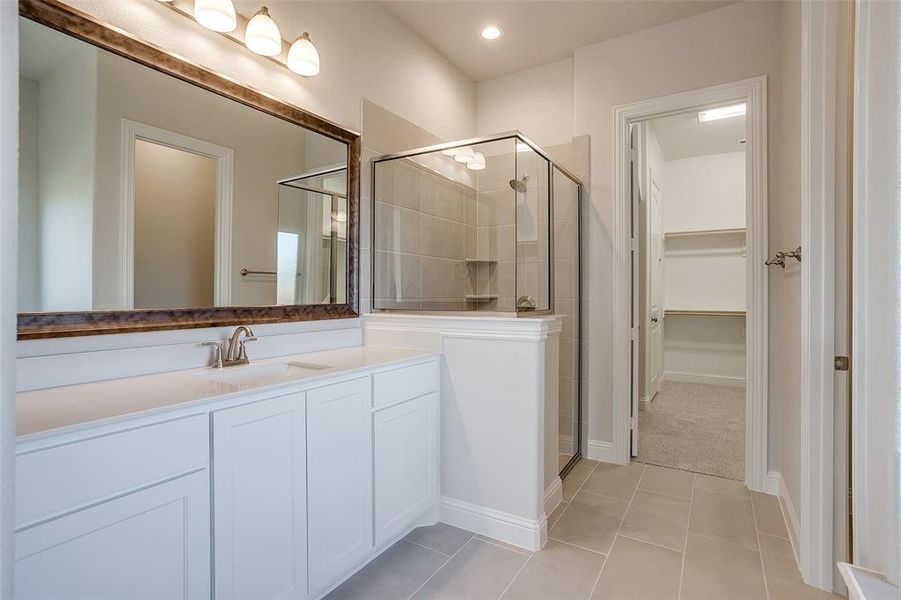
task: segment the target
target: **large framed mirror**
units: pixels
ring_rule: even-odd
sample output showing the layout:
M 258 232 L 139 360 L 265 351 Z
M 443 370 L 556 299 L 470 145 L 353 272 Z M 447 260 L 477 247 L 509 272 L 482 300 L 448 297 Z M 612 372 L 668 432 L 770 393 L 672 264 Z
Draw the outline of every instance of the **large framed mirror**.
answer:
M 185 61 L 54 0 L 20 1 L 19 339 L 26 339 L 350 317 L 358 314 L 360 134 Z

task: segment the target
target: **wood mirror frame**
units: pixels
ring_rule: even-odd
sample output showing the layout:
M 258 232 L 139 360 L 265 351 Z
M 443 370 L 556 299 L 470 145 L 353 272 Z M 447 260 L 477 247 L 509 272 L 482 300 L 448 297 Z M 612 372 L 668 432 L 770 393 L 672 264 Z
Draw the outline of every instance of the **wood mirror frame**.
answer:
M 158 71 L 347 145 L 347 302 L 343 304 L 281 305 L 238 307 L 211 307 L 187 309 L 149 309 L 72 312 L 18 313 L 18 336 L 19 340 L 196 328 L 358 317 L 359 303 L 359 261 L 360 135 L 312 113 L 285 103 L 209 70 L 190 63 L 170 52 L 140 40 L 123 31 L 100 22 L 88 15 L 56 0 L 20 0 L 18 15 Z

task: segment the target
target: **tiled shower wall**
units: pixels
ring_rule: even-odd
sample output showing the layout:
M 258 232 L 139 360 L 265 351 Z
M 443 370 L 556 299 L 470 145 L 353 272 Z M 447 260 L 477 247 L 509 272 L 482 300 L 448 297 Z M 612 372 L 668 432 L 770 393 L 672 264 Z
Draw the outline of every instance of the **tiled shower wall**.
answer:
M 383 308 L 464 310 L 464 296 L 473 292 L 473 285 L 468 283 L 464 258 L 475 251 L 475 191 L 467 173 L 456 170 L 444 177 L 411 160 L 386 162 L 379 166 L 374 199 L 379 227 L 376 242 L 377 279 L 375 286 L 378 302 L 374 305 Z M 373 247 L 371 236 L 371 173 L 370 160 L 374 157 L 442 142 L 431 133 L 364 99 L 362 108 L 361 263 L 361 310 L 368 312 L 374 304 L 371 298 L 371 254 Z

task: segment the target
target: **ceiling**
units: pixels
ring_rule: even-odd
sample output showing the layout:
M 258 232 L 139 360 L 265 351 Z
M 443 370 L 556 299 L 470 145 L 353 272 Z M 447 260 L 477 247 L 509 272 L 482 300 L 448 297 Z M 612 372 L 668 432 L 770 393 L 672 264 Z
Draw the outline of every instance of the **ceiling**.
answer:
M 670 160 L 728 152 L 742 151 L 745 146 L 739 141 L 745 139 L 745 117 L 738 117 L 703 123 L 699 123 L 697 110 L 691 112 L 657 119 L 650 122 L 665 159 Z
M 735 0 L 558 0 L 551 1 L 509 0 L 381 0 L 384 6 L 474 80 L 481 81 L 570 57 L 577 48 L 682 19 L 733 4 Z M 480 38 L 480 30 L 489 24 L 499 26 L 505 34 L 499 39 L 489 42 Z

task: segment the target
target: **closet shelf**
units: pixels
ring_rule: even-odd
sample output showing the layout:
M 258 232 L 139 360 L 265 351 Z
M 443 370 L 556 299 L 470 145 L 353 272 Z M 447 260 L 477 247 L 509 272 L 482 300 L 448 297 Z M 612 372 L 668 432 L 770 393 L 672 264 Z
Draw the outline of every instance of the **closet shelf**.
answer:
M 664 316 L 706 316 L 729 317 L 746 317 L 746 311 L 720 310 L 696 310 L 674 309 L 664 309 Z
M 701 236 L 717 235 L 738 234 L 743 234 L 746 232 L 746 228 L 734 228 L 730 229 L 715 229 L 693 230 L 664 232 L 664 238 L 694 237 Z

